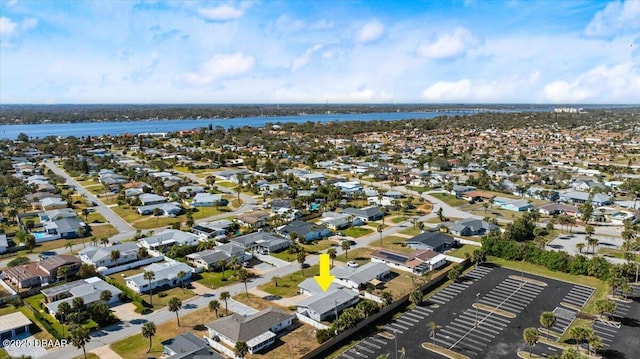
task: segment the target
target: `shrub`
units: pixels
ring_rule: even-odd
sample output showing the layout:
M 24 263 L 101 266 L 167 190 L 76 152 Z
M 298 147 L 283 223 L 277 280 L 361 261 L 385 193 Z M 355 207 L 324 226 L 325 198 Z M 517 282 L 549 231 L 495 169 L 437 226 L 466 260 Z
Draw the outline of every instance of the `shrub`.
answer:
M 13 267 L 26 264 L 30 262 L 29 257 L 19 256 L 7 263 L 8 268 L 9 267 Z
M 162 292 L 158 294 L 158 297 L 163 298 L 167 296 L 168 294 L 166 292 Z

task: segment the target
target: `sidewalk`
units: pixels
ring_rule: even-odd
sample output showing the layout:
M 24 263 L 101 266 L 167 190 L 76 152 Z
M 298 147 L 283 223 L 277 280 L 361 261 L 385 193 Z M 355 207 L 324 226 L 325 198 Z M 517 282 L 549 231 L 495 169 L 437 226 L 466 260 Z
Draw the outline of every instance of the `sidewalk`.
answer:
M 89 353 L 93 353 L 97 355 L 100 359 L 124 359 L 115 352 L 108 346 L 110 345 L 105 345 L 103 346 L 90 351 Z

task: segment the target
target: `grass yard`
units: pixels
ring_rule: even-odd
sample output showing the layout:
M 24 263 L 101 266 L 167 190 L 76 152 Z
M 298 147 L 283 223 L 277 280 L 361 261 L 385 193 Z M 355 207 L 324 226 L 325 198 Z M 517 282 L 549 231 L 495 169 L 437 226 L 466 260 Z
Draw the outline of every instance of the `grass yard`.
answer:
M 479 250 L 482 248 L 479 246 L 472 245 L 466 244 L 463 245 L 463 246 L 454 250 L 452 250 L 446 253 L 448 255 L 459 258 L 463 259 L 466 258 L 465 253 L 472 254 L 474 250 Z
M 115 213 L 119 215 L 122 219 L 130 223 L 134 221 L 139 220 L 143 218 L 143 216 L 139 214 L 138 213 L 135 208 L 128 205 L 124 205 L 122 206 L 115 206 L 111 208 Z
M 408 190 L 420 193 L 426 192 L 434 189 L 431 187 L 425 187 L 411 186 L 407 186 L 407 188 Z
M 96 185 L 101 185 L 101 183 L 93 179 L 89 179 L 89 180 L 78 181 L 78 182 L 81 186 L 86 187 Z
M 137 269 L 132 269 L 125 271 L 109 275 L 108 277 L 114 280 L 120 284 L 124 286 L 126 286 L 125 278 L 128 277 L 144 272 L 144 268 L 135 268 Z
M 392 275 L 395 275 L 395 277 L 386 283 L 384 291 L 388 291 L 392 293 L 395 301 L 408 293 L 412 292 L 416 287 L 416 285 L 421 285 L 422 281 L 418 278 L 407 272 L 401 271 L 397 271 L 392 269 Z
M 361 265 L 368 263 L 370 260 L 370 256 L 373 251 L 374 250 L 370 248 L 362 247 L 363 248 L 358 248 L 348 251 L 348 258 L 346 258 L 345 254 L 338 255 L 334 260 L 346 263 L 348 261 L 354 261 Z
M 274 295 L 277 295 L 283 297 L 291 297 L 297 295 L 298 289 L 297 285 L 307 278 L 311 278 L 314 276 L 319 274 L 319 266 L 317 265 L 304 269 L 304 271 L 298 271 L 279 279 L 277 288 L 273 282 L 263 284 L 258 287 L 259 289 Z
M 440 193 L 433 193 L 430 195 L 442 201 L 451 206 L 456 207 L 461 206 L 468 203 L 468 202 L 462 199 L 457 198 L 453 195 L 451 195 Z
M 112 236 L 117 234 L 120 232 L 111 224 L 98 224 L 100 225 L 95 225 L 91 226 L 91 236 L 93 236 L 97 238 L 103 238 Z
M 415 236 L 419 234 L 420 234 L 420 230 L 416 228 L 415 230 L 412 226 L 411 228 L 406 229 L 399 232 L 399 233 L 404 234 Z
M 256 296 L 251 293 L 249 293 L 248 299 L 244 292 L 233 296 L 233 299 L 246 305 L 258 310 L 261 310 L 273 307 L 280 309 L 286 312 L 290 312 L 288 309 L 272 302 L 261 297 Z
M 193 279 L 197 282 L 209 288 L 215 289 L 235 282 L 238 280 L 234 276 L 234 270 L 225 270 L 225 281 L 222 280 L 222 272 L 202 272 L 198 274 L 194 274 Z
M 175 318 L 162 324 L 156 325 L 156 334 L 152 339 L 152 348 L 150 353 L 146 352 L 149 348 L 149 340 L 143 337 L 141 333 L 136 334 L 127 338 L 111 344 L 109 347 L 123 358 L 130 359 L 145 359 L 149 357 L 161 357 L 163 353 L 163 347 L 161 342 L 187 332 L 192 332 L 198 337 L 206 336 L 207 330 L 202 326 L 217 319 L 215 313 L 209 311 L 208 308 L 202 308 L 186 315 L 180 316 L 181 327 L 178 327 Z M 224 309 L 220 312 L 224 313 Z
M 408 218 L 410 217 L 399 216 L 395 216 L 397 217 L 392 218 L 392 222 L 395 224 L 397 224 L 403 222 L 410 219 Z
M 266 358 L 301 358 L 307 353 L 319 346 L 315 337 L 315 328 L 302 324 L 294 330 L 279 338 L 276 342 L 276 346 L 266 352 L 258 354 L 249 354 L 245 357 L 248 359 Z
M 375 232 L 371 229 L 358 227 L 352 227 L 342 231 L 346 236 L 349 236 L 354 238 L 358 238 L 369 234 Z
M 599 248 L 597 253 L 600 255 L 607 257 L 612 257 L 624 259 L 624 251 L 612 248 Z
M 301 245 L 307 253 L 312 254 L 316 254 L 329 248 L 336 246 L 338 246 L 336 242 L 326 239 L 322 240 L 320 240 L 313 242 L 309 244 L 303 244 Z M 296 258 L 295 254 L 292 254 L 294 258 Z M 286 250 L 283 252 L 287 252 Z
M 88 352 L 87 353 L 86 359 L 100 359 L 100 357 L 94 353 Z M 74 358 L 75 359 L 84 359 L 86 358 L 82 355 Z
M 384 248 L 392 250 L 403 253 L 408 253 L 414 251 L 412 248 L 403 246 L 404 243 L 406 243 L 406 239 L 404 238 L 392 236 L 382 237 L 382 244 L 379 239 L 369 244 L 369 247 L 374 248 Z
M 276 258 L 286 261 L 290 262 L 296 260 L 296 254 L 294 253 L 290 253 L 285 248 L 285 250 L 278 252 L 271 252 L 270 255 Z
M 63 332 L 63 326 L 54 316 L 49 314 L 44 310 L 40 308 L 40 303 L 44 303 L 45 299 L 44 294 L 37 294 L 37 295 L 26 298 L 25 302 L 29 303 L 34 309 L 39 310 L 40 314 L 50 322 L 52 327 L 59 333 L 62 334 Z M 98 327 L 97 323 L 87 318 L 84 322 L 81 322 L 82 325 L 89 328 L 94 328 Z M 66 325 L 64 329 L 64 334 L 68 333 L 69 325 Z M 30 312 L 29 308 L 23 308 L 25 309 Z
M 99 213 L 94 211 L 94 212 L 89 213 L 87 217 L 85 219 L 85 217 L 82 213 L 82 211 L 79 211 L 78 215 L 86 224 L 97 223 L 106 223 L 106 219 Z

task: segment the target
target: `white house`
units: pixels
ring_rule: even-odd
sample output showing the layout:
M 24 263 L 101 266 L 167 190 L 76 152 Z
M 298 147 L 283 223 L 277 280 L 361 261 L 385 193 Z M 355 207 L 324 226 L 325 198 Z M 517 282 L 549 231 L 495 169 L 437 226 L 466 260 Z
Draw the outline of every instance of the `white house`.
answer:
M 377 262 L 370 262 L 362 266 L 356 268 L 344 267 L 335 267 L 331 270 L 331 274 L 335 276 L 334 281 L 350 289 L 361 289 L 365 287 L 367 283 L 369 283 L 375 280 L 384 281 L 388 279 L 390 275 L 390 269 L 386 264 Z
M 163 250 L 175 244 L 182 245 L 188 245 L 190 246 L 199 244 L 199 236 L 195 234 L 174 229 L 166 229 L 153 236 L 139 239 L 140 245 L 148 249 L 157 250 Z
M 191 206 L 196 207 L 212 207 L 223 198 L 220 194 L 198 193 L 193 197 L 193 201 L 191 202 Z
M 383 263 L 390 267 L 416 274 L 420 274 L 424 272 L 431 271 L 441 267 L 446 264 L 446 256 L 430 250 L 420 250 L 409 253 L 401 253 L 385 249 L 383 250 L 377 250 L 371 253 L 371 261 Z
M 41 291 L 45 296 L 46 301 L 45 306 L 49 313 L 56 314 L 59 304 L 66 302 L 72 305 L 74 298 L 82 298 L 85 306 L 100 300 L 100 296 L 103 291 L 109 291 L 111 294 L 111 299 L 106 303 L 109 305 L 119 302 L 119 294 L 122 292 L 117 288 L 109 284 L 97 277 L 93 277 L 71 282 L 62 285 L 44 289 Z
M 80 250 L 78 253 L 81 260 L 85 263 L 93 265 L 96 267 L 110 267 L 123 264 L 134 261 L 138 259 L 138 251 L 140 247 L 136 243 L 130 242 L 127 242 L 105 248 L 99 247 L 89 246 Z M 116 250 L 119 251 L 119 257 L 117 261 L 113 261 L 111 258 L 111 252 Z
M 335 290 L 330 290 L 326 292 L 312 296 L 299 302 L 296 306 L 296 311 L 300 314 L 319 322 L 330 318 L 334 318 L 345 309 L 353 306 L 357 304 L 359 300 L 359 294 L 353 290 L 347 289 L 339 289 Z
M 271 307 L 249 316 L 243 316 L 235 313 L 216 320 L 206 325 L 209 333 L 209 339 L 221 342 L 231 348 L 235 348 L 237 341 L 244 341 L 247 345 L 250 353 L 254 354 L 264 350 L 273 345 L 279 334 L 285 331 L 293 324 L 294 316 L 286 313 L 278 309 Z
M 125 279 L 126 285 L 133 290 L 138 293 L 149 291 L 150 288 L 153 289 L 165 286 L 172 287 L 181 285 L 181 281 L 188 282 L 191 277 L 193 270 L 189 265 L 181 262 L 162 262 L 160 263 L 154 263 L 144 268 L 144 272 L 132 276 Z M 151 281 L 144 279 L 144 273 L 148 271 L 154 272 L 154 277 Z M 185 276 L 181 279 L 178 275 L 179 272 L 184 272 Z

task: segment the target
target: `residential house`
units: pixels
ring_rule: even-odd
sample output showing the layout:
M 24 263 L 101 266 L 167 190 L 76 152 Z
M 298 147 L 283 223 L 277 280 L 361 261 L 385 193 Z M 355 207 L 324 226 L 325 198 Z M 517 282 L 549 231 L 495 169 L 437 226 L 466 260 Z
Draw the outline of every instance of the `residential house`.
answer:
M 295 233 L 306 242 L 321 239 L 332 235 L 330 230 L 319 225 L 298 220 L 295 220 L 278 229 L 278 233 L 284 237 L 288 239 L 292 239 L 291 234 Z
M 107 268 L 135 261 L 138 259 L 138 251 L 140 247 L 136 243 L 130 242 L 126 242 L 108 247 L 99 247 L 89 246 L 80 250 L 78 253 L 81 260 L 85 263 L 93 265 L 97 268 L 102 267 L 107 267 Z M 111 252 L 118 250 L 120 254 L 119 259 L 115 261 L 111 259 Z
M 111 297 L 107 304 L 110 305 L 119 302 L 119 294 L 122 292 L 117 288 L 109 284 L 97 277 L 90 277 L 92 278 L 83 279 L 67 283 L 62 285 L 44 289 L 40 291 L 45 297 L 45 306 L 48 312 L 53 315 L 57 312 L 59 305 L 64 302 L 69 303 L 70 306 L 75 298 L 82 298 L 85 306 L 89 305 L 100 300 L 100 296 L 103 291 L 110 291 Z
M 45 198 L 44 198 L 39 201 L 40 205 L 40 208 L 44 211 L 58 209 L 66 208 L 68 206 L 67 201 L 57 197 L 47 197 Z
M 377 250 L 371 253 L 370 257 L 372 262 L 378 262 L 386 264 L 390 267 L 416 274 L 421 274 L 425 272 L 432 271 L 445 265 L 446 263 L 446 256 L 430 250 L 420 250 L 409 253 L 402 253 L 384 249 L 386 250 Z
M 142 215 L 148 215 L 153 214 L 156 208 L 160 208 L 162 215 L 169 216 L 175 216 L 179 215 L 182 211 L 179 203 L 175 202 L 169 203 L 160 203 L 142 206 L 137 207 L 137 212 Z
M 472 186 L 458 185 L 453 185 L 452 189 L 450 193 L 451 194 L 457 196 L 455 197 L 460 197 L 463 193 L 476 190 L 476 187 Z
M 175 244 L 191 246 L 199 244 L 199 237 L 195 234 L 174 229 L 166 229 L 150 237 L 146 237 L 139 240 L 140 245 L 148 249 L 163 251 Z
M 608 205 L 612 204 L 611 198 L 607 195 L 600 193 L 591 194 L 587 192 L 574 191 L 570 191 L 560 195 L 560 201 L 573 204 L 581 204 L 590 201 L 594 207 L 599 207 Z
M 365 288 L 367 284 L 371 283 L 375 286 L 381 282 L 386 281 L 390 276 L 390 269 L 386 264 L 378 262 L 370 262 L 362 266 L 356 268 L 346 267 L 334 267 L 331 271 L 331 275 L 335 276 L 334 282 L 336 282 L 348 288 L 357 290 Z
M 529 201 L 523 199 L 521 200 L 514 200 L 507 203 L 500 205 L 500 208 L 503 209 L 516 212 L 529 211 L 534 209 L 535 208 L 532 203 L 529 203 Z
M 474 191 L 470 191 L 464 192 L 460 194 L 460 198 L 465 200 L 469 202 L 477 202 L 488 201 L 494 198 L 496 196 L 495 195 L 483 191 L 473 190 Z
M 155 194 L 156 193 L 144 193 L 139 196 L 140 203 L 141 201 L 142 206 L 145 206 L 168 202 L 168 201 L 167 197 Z
M 6 252 L 9 246 L 6 234 L 2 233 L 1 235 L 0 233 L 0 254 Z
M 221 201 L 222 197 L 220 194 L 198 193 L 193 197 L 193 201 L 191 202 L 191 206 L 196 207 L 212 207 Z
M 252 226 L 255 228 L 260 228 L 266 226 L 270 216 L 268 211 L 254 211 L 252 212 L 246 212 L 238 216 L 235 220 L 241 225 Z
M 298 294 L 305 294 L 311 296 L 320 295 L 326 292 L 320 286 L 315 278 L 308 278 L 298 284 Z M 344 285 L 334 280 L 327 289 L 326 291 L 332 291 L 344 288 Z
M 192 197 L 200 193 L 204 193 L 205 191 L 203 187 L 196 185 L 190 185 L 186 186 L 181 186 L 178 190 L 179 193 L 183 194 L 188 197 Z
M 351 226 L 359 226 L 363 224 L 361 219 L 349 214 L 344 213 L 330 212 L 324 212 L 321 219 L 317 223 L 324 225 L 328 228 L 335 231 L 340 230 L 347 228 Z
M 267 253 L 276 252 L 288 248 L 291 241 L 267 232 L 254 232 L 231 239 L 232 243 L 236 243 L 244 247 L 246 251 L 251 252 L 255 250 L 259 252 L 269 252 Z
M 0 279 L 5 279 L 10 281 L 19 288 L 26 288 L 48 284 L 57 281 L 57 273 L 60 267 L 66 266 L 70 268 L 67 276 L 73 276 L 79 269 L 82 262 L 77 257 L 68 255 L 55 255 L 44 260 L 19 266 L 8 268 L 0 274 Z
M 370 207 L 358 208 L 352 208 L 354 207 L 345 208 L 341 213 L 354 216 L 354 218 L 358 219 L 364 223 L 372 221 L 376 221 L 382 219 L 384 216 L 384 214 L 378 206 L 368 206 Z
M 249 353 L 254 354 L 265 350 L 274 344 L 278 335 L 288 330 L 292 325 L 295 317 L 278 309 L 271 307 L 249 316 L 243 316 L 235 313 L 231 315 L 216 320 L 206 325 L 209 332 L 209 338 L 223 343 L 233 349 L 238 341 L 244 341 L 247 345 L 249 349 Z
M 125 278 L 126 285 L 138 293 L 146 292 L 152 289 L 164 287 L 173 287 L 181 285 L 181 281 L 187 283 L 191 277 L 193 270 L 189 265 L 181 262 L 162 262 L 158 263 L 154 263 L 148 266 L 144 267 L 144 272 L 129 277 Z M 144 279 L 144 273 L 148 271 L 154 272 L 154 280 L 153 278 L 149 284 L 149 280 Z M 185 275 L 182 279 L 177 274 L 184 271 Z
M 314 295 L 301 301 L 296 304 L 296 312 L 307 317 L 319 322 L 335 318 L 345 309 L 356 305 L 359 301 L 359 294 L 351 289 L 344 289 L 330 290 Z
M 23 337 L 24 334 L 30 334 L 30 325 L 32 324 L 31 320 L 26 317 L 21 311 L 20 311 L 0 316 L 0 340 L 4 341 L 6 340 Z M 0 348 L 5 345 L 0 344 Z
M 572 205 L 569 205 L 561 203 L 549 203 L 539 207 L 538 210 L 541 214 L 552 216 L 558 214 L 564 214 L 572 216 L 576 216 L 579 211 L 577 207 Z
M 213 249 L 204 250 L 186 255 L 186 260 L 194 265 L 205 269 L 206 270 L 213 270 L 221 267 L 220 262 L 224 260 L 228 263 L 232 258 L 236 258 L 238 263 L 241 263 L 249 260 L 253 257 L 250 254 L 246 253 L 244 247 L 236 243 L 229 243 L 217 246 Z
M 456 246 L 457 244 L 457 240 L 451 236 L 441 232 L 438 231 L 434 232 L 424 232 L 406 240 L 407 245 L 412 248 L 422 250 L 429 249 L 438 252 L 444 252 Z
M 162 342 L 163 348 L 163 358 L 168 359 L 223 359 L 225 358 L 213 350 L 206 341 L 190 332 L 186 332 L 175 337 Z
M 450 232 L 455 235 L 462 236 L 482 236 L 486 234 L 491 232 L 498 231 L 499 227 L 496 225 L 483 220 L 472 218 L 466 218 L 468 219 L 463 219 L 450 224 L 446 225 Z

